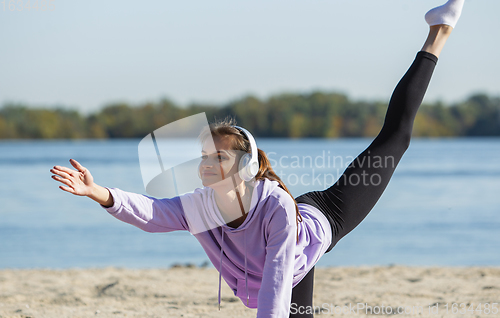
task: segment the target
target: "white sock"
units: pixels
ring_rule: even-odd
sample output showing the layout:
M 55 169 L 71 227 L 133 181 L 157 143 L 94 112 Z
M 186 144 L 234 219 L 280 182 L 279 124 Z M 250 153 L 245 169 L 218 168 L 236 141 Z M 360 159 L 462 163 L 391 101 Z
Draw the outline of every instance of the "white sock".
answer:
M 425 20 L 430 26 L 442 24 L 448 25 L 454 28 L 461 14 L 463 5 L 465 0 L 448 0 L 444 5 L 434 8 L 427 12 L 425 16 Z

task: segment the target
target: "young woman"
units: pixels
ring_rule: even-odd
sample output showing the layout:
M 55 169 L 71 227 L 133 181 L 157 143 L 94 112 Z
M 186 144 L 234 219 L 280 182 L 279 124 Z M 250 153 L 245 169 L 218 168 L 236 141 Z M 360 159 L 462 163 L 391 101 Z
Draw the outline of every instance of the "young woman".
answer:
M 167 232 L 177 230 L 190 230 L 199 241 L 219 273 L 219 305 L 221 276 L 247 307 L 258 308 L 257 317 L 313 317 L 297 309 L 312 307 L 314 266 L 322 255 L 332 249 L 340 239 L 350 232 L 364 219 L 381 196 L 401 158 L 409 145 L 414 118 L 423 98 L 442 48 L 459 18 L 464 0 L 450 0 L 445 4 L 429 11 L 425 17 L 430 27 L 428 38 L 412 64 L 393 92 L 382 129 L 374 140 L 349 166 L 337 182 L 326 190 L 309 192 L 294 199 L 281 180 L 274 172 L 264 152 L 258 148 L 258 165 L 254 171 L 241 173 L 240 161 L 242 156 L 257 151 L 251 134 L 231 121 L 224 121 L 212 124 L 200 137 L 203 149 L 199 172 L 204 187 L 184 195 L 167 199 L 158 199 L 113 188 L 105 188 L 94 183 L 91 173 L 74 159 L 69 160 L 77 170 L 56 166 L 51 170 L 54 179 L 64 184 L 60 189 L 76 195 L 87 196 L 99 203 L 113 216 L 149 232 Z M 189 209 L 194 209 L 203 222 L 215 225 L 206 227 L 206 231 L 193 231 L 193 222 L 188 215 Z M 388 160 L 371 160 L 382 157 Z M 359 182 L 360 178 L 367 182 Z

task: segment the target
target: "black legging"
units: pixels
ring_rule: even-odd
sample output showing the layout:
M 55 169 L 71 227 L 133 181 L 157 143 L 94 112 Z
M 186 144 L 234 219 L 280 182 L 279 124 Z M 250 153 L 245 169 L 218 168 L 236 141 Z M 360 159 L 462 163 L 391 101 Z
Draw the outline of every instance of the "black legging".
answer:
M 330 223 L 332 231 L 332 242 L 327 252 L 333 248 L 339 240 L 351 231 L 367 216 L 382 194 L 390 180 L 396 167 L 409 145 L 415 116 L 425 94 L 438 58 L 431 53 L 420 51 L 414 61 L 395 89 L 390 100 L 383 127 L 378 135 L 374 140 L 347 168 L 338 181 L 326 190 L 309 192 L 296 198 L 296 203 L 305 203 L 316 207 L 326 216 Z M 314 268 L 292 289 L 292 302 L 296 308 L 307 308 L 312 305 Z M 313 317 L 313 314 L 291 314 L 290 317 Z

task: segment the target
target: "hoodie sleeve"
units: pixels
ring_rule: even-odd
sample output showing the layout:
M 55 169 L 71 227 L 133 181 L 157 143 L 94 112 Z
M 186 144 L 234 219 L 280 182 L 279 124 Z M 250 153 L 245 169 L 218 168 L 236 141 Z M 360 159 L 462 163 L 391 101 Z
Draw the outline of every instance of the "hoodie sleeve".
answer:
M 290 309 L 293 278 L 296 236 L 295 207 L 292 200 L 287 201 L 285 206 L 279 201 L 268 225 L 266 233 L 267 240 L 265 261 L 262 281 L 258 296 L 258 307 L 257 318 L 280 317 L 289 317 Z
M 188 226 L 184 214 L 181 202 L 179 197 L 175 197 L 170 199 L 159 199 L 139 194 L 127 192 L 116 188 L 107 188 L 113 197 L 114 202 L 113 206 L 107 208 L 101 205 L 108 213 L 120 220 L 135 226 L 147 232 L 169 232 L 177 230 L 188 230 Z

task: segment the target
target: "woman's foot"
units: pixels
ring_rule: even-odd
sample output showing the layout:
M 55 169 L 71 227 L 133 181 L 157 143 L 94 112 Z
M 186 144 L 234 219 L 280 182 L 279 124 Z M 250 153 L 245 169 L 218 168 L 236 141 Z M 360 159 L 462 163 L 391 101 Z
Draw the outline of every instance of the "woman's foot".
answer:
M 437 25 L 446 25 L 450 26 L 454 28 L 461 14 L 463 5 L 465 0 L 448 0 L 444 5 L 434 8 L 427 12 L 425 16 L 425 20 L 431 27 Z

